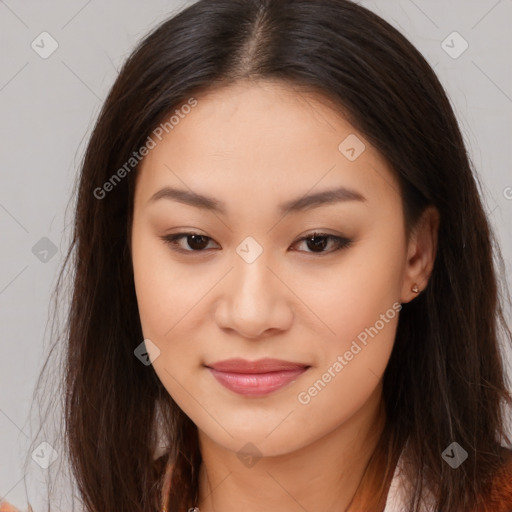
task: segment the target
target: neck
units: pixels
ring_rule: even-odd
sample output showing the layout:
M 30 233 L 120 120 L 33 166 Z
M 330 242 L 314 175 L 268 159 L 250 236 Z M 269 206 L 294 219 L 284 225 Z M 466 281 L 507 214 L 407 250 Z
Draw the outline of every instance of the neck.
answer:
M 199 500 L 196 504 L 202 512 L 254 512 L 264 510 L 336 510 L 345 511 L 368 510 L 381 511 L 384 507 L 385 494 L 382 480 L 386 462 L 380 455 L 371 459 L 385 424 L 385 415 L 381 400 L 380 385 L 367 403 L 348 420 L 328 434 L 304 447 L 282 455 L 261 457 L 255 465 L 248 467 L 241 465 L 236 453 L 221 447 L 199 430 L 199 440 L 202 458 L 199 479 Z M 391 479 L 387 478 L 385 484 L 389 485 Z

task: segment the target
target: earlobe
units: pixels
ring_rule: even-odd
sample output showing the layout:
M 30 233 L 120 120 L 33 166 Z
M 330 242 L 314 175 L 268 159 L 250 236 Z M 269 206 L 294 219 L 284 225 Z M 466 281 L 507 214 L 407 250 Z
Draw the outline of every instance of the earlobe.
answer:
M 408 250 L 401 301 L 403 303 L 409 302 L 425 289 L 434 267 L 435 259 L 437 251 L 438 231 L 440 220 L 440 216 L 438 210 L 433 206 L 428 206 L 421 216 L 411 234 L 408 244 Z

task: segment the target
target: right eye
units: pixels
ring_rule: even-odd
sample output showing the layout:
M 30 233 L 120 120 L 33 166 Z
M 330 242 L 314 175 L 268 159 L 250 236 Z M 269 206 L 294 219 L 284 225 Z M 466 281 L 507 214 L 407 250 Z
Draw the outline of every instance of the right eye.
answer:
M 204 252 L 208 240 L 212 240 L 210 237 L 196 233 L 185 232 L 169 235 L 161 237 L 164 242 L 170 246 L 172 250 L 183 253 Z M 180 244 L 181 240 L 186 238 L 186 244 L 192 249 L 184 249 L 182 244 Z

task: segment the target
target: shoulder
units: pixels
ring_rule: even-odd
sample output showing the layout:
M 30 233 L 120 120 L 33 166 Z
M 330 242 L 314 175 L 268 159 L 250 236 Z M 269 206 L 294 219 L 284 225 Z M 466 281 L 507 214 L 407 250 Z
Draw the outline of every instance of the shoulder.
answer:
M 484 512 L 510 512 L 512 509 L 512 450 L 504 447 L 502 450 L 504 462 L 500 468 L 494 474 L 490 483 L 488 496 L 482 498 L 478 510 Z

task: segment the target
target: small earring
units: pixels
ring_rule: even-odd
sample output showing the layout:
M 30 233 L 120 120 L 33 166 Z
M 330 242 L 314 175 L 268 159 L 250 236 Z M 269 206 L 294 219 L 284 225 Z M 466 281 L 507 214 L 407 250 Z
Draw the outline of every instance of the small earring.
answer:
M 415 293 L 419 293 L 419 289 L 417 285 L 418 284 L 414 284 L 411 289 L 411 291 L 413 291 Z

